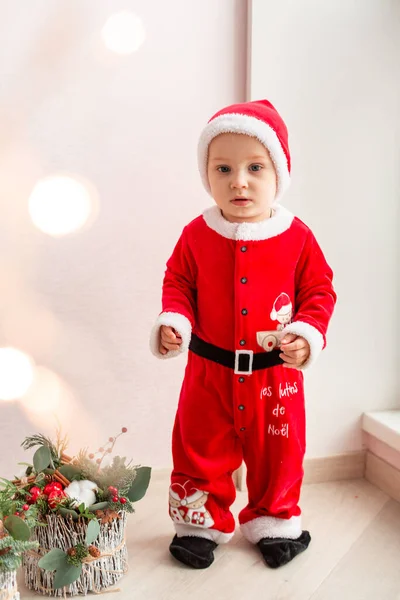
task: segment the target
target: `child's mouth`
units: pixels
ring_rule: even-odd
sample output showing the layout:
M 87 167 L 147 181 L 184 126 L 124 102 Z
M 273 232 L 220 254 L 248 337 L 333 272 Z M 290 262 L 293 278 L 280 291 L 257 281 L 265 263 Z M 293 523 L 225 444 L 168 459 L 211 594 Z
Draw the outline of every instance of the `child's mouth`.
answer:
M 252 202 L 251 199 L 245 198 L 235 198 L 231 200 L 231 203 L 235 205 L 236 206 L 246 206 Z

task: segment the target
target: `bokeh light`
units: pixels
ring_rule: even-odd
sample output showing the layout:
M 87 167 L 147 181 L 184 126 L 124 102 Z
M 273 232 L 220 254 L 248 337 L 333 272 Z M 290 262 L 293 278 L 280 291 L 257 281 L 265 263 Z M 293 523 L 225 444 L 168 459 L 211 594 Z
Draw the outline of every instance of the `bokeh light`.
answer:
M 130 54 L 138 50 L 143 43 L 146 37 L 145 30 L 141 19 L 130 11 L 121 11 L 109 17 L 102 30 L 102 36 L 105 46 L 110 50 L 120 55 Z
M 68 404 L 69 394 L 67 388 L 60 378 L 53 371 L 41 366 L 37 366 L 34 370 L 34 375 L 32 384 L 27 392 L 21 399 L 21 403 L 30 414 L 44 416 L 49 413 L 57 412 L 62 404 L 63 400 L 67 399 L 66 405 Z
M 70 234 L 82 228 L 94 214 L 95 204 L 95 194 L 92 188 L 69 176 L 58 175 L 39 180 L 35 186 L 29 198 L 29 213 L 34 224 L 38 229 L 47 234 L 56 237 Z
M 8 401 L 18 399 L 27 392 L 33 380 L 33 370 L 34 364 L 31 358 L 16 348 L 8 347 L 0 348 L 0 400 Z
M 56 429 L 76 440 L 79 448 L 78 440 L 89 439 L 94 435 L 93 429 L 94 425 L 90 415 L 83 404 L 79 403 L 75 393 L 62 377 L 47 367 L 41 366 L 35 366 L 33 381 L 26 394 L 20 399 L 20 403 L 28 420 L 43 433 L 48 433 L 52 438 Z

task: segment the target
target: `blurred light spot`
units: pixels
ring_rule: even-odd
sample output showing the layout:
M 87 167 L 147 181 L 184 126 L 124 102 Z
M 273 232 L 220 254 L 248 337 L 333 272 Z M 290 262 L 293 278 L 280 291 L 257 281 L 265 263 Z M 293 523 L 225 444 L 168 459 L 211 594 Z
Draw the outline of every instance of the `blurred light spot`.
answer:
M 95 192 L 89 184 L 84 184 L 71 177 L 59 175 L 45 178 L 37 182 L 29 198 L 29 212 L 34 225 L 44 233 L 54 236 L 60 236 L 72 233 L 83 227 L 93 215 L 95 206 Z
M 111 16 L 107 21 L 102 30 L 102 38 L 107 48 L 118 54 L 129 54 L 135 52 L 144 42 L 146 35 L 144 27 L 141 19 L 129 11 L 121 11 Z
M 26 394 L 21 399 L 21 403 L 28 412 L 32 414 L 41 415 L 59 410 L 60 406 L 69 394 L 66 387 L 58 376 L 50 370 L 44 367 L 39 366 L 34 369 L 33 382 Z
M 92 427 L 91 421 L 92 417 L 81 403 L 79 404 L 72 390 L 63 379 L 50 369 L 38 365 L 34 370 L 33 382 L 26 394 L 21 398 L 20 403 L 28 419 L 44 433 L 49 432 L 50 437 L 54 437 L 54 430 L 60 428 L 62 433 L 70 435 L 77 440 L 76 447 L 81 448 L 79 441 L 86 438 Z M 73 452 L 72 448 L 68 449 Z
M 29 356 L 14 348 L 9 347 L 5 348 L 0 348 L 0 400 L 10 400 L 17 399 L 24 395 L 32 383 L 33 379 L 33 362 Z

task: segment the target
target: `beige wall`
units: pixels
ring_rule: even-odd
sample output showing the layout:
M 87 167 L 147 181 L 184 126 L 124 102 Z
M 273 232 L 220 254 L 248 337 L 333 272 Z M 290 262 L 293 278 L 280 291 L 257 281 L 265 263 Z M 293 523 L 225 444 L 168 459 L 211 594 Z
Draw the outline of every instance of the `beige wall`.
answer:
M 71 451 L 85 444 L 94 449 L 125 425 L 130 432 L 120 440 L 119 449 L 138 463 L 165 466 L 170 464 L 170 436 L 185 359 L 162 364 L 149 353 L 148 334 L 160 308 L 160 291 L 165 262 L 184 224 L 211 203 L 197 175 L 196 156 L 197 136 L 208 118 L 224 104 L 245 99 L 246 0 L 136 0 L 125 0 L 122 7 L 133 10 L 142 20 L 148 37 L 140 49 L 130 56 L 118 57 L 102 50 L 98 37 L 103 24 L 113 12 L 122 9 L 119 1 L 44 2 L 32 0 L 21 9 L 18 3 L 2 1 L 0 73 L 0 346 L 13 345 L 30 354 L 37 364 L 56 374 L 48 381 L 40 371 L 40 382 L 24 403 L 0 401 L 0 475 L 12 475 L 16 461 L 28 458 L 18 446 L 25 435 L 37 430 L 52 435 L 56 424 L 54 411 L 71 438 Z M 90 229 L 56 240 L 34 229 L 27 212 L 27 200 L 37 178 L 62 171 L 88 179 L 97 189 L 100 213 Z M 40 410 L 44 401 L 48 411 Z

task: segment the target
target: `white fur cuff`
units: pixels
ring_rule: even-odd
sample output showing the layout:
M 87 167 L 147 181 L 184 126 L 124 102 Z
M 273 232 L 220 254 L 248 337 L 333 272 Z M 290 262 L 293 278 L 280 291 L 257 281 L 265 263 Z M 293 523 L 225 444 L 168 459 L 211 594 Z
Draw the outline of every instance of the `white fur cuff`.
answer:
M 191 337 L 191 330 L 192 330 L 190 322 L 185 316 L 179 313 L 165 312 L 160 314 L 155 324 L 152 329 L 150 336 L 150 347 L 151 351 L 157 358 L 164 359 L 174 357 L 188 350 Z M 160 341 L 160 329 L 162 325 L 172 327 L 182 336 L 182 343 L 179 350 L 169 351 L 164 355 L 160 353 L 159 349 Z
M 301 516 L 293 517 L 289 519 L 282 519 L 274 517 L 262 516 L 264 517 L 258 517 L 240 526 L 242 532 L 245 538 L 252 543 L 256 544 L 263 538 L 275 538 L 296 539 L 302 534 L 301 520 Z
M 316 360 L 324 347 L 324 337 L 315 327 L 305 322 L 300 321 L 296 321 L 286 326 L 283 331 L 283 334 L 290 333 L 305 338 L 310 346 L 310 357 L 300 369 L 303 370 L 310 367 Z
M 178 537 L 191 536 L 196 537 L 200 537 L 211 540 L 218 544 L 228 543 L 233 536 L 235 532 L 229 533 L 225 533 L 218 530 L 201 527 L 200 526 L 179 524 L 180 523 L 174 523 L 175 530 Z

